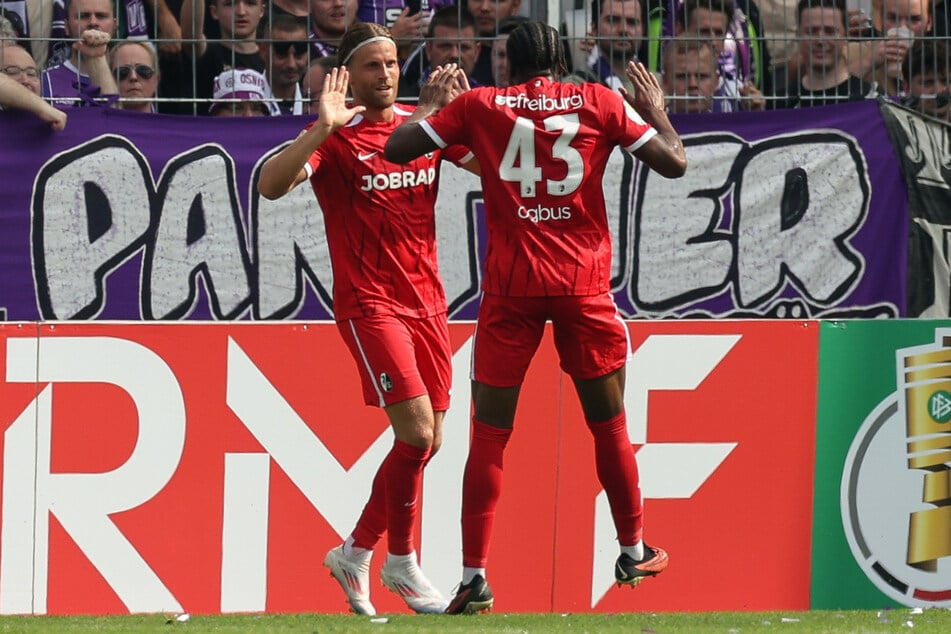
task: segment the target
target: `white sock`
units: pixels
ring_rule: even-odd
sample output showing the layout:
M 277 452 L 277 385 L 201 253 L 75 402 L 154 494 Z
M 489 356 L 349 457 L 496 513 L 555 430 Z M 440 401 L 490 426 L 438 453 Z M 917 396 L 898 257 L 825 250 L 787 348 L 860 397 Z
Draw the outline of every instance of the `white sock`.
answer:
M 372 554 L 372 550 L 353 546 L 355 540 L 351 534 L 344 542 L 342 549 L 344 556 L 349 557 L 363 558 L 364 557 L 369 558 Z
M 462 584 L 465 585 L 470 583 L 476 575 L 481 575 L 485 580 L 486 576 L 485 568 L 468 567 L 464 567 L 463 572 Z
M 388 552 L 387 556 L 386 565 L 397 565 L 405 569 L 410 570 L 418 568 L 416 553 L 415 551 L 405 555 L 396 555 Z
M 620 546 L 620 550 L 622 554 L 626 554 L 633 558 L 634 560 L 639 561 L 643 560 L 645 556 L 643 542 L 639 542 L 631 546 Z

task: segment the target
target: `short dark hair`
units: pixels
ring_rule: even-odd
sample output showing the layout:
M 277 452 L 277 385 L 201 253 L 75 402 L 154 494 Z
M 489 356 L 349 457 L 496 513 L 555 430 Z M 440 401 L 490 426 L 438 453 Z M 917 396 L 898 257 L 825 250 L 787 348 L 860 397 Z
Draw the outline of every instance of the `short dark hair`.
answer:
M 334 54 L 329 56 L 319 57 L 312 59 L 308 68 L 311 68 L 315 66 L 321 66 L 328 74 L 333 68 L 338 66 L 338 58 Z
M 725 14 L 729 20 L 732 20 L 735 12 L 735 6 L 732 0 L 685 0 L 682 9 L 678 11 L 676 17 L 678 21 L 682 26 L 686 26 L 690 15 L 694 10 L 701 9 L 708 10 L 712 12 Z
M 64 0 L 64 8 L 68 19 L 71 14 L 71 9 L 73 4 L 73 0 Z M 112 13 L 114 19 L 117 18 L 116 14 L 117 2 L 110 2 L 110 10 Z
M 470 12 L 462 5 L 449 5 L 440 8 L 432 14 L 427 30 L 426 34 L 428 38 L 434 37 L 435 26 L 439 26 L 461 30 L 468 27 L 472 28 L 474 32 L 477 32 L 477 26 L 474 18 Z
M 530 21 L 530 18 L 522 15 L 514 15 L 503 19 L 499 22 L 496 34 L 497 35 L 509 34 L 515 28 L 519 25 Z
M 549 74 L 560 76 L 567 73 L 564 48 L 559 32 L 548 24 L 536 21 L 530 21 L 517 25 L 510 33 L 506 45 L 507 54 L 510 65 L 510 75 L 513 83 L 523 82 L 532 77 Z
M 603 8 L 603 5 L 606 0 L 592 0 L 591 5 L 591 23 L 595 24 L 599 21 L 601 12 Z M 642 19 L 645 12 L 644 10 L 647 2 L 647 0 L 637 0 L 641 9 Z M 624 1 L 626 0 L 619 0 Z
M 846 0 L 799 0 L 797 6 L 797 24 L 801 24 L 802 12 L 808 9 L 819 8 L 838 10 L 840 15 L 841 25 L 846 32 L 848 32 L 848 10 Z
M 906 56 L 903 65 L 904 76 L 910 80 L 915 77 L 927 73 L 931 73 L 944 77 L 946 82 L 949 77 L 948 73 L 951 62 L 949 58 L 951 51 L 945 41 L 935 38 L 917 39 Z
M 267 20 L 262 20 L 258 28 L 258 38 L 264 40 L 270 40 L 275 31 L 286 32 L 292 32 L 303 29 L 306 39 L 307 35 L 307 19 L 288 14 L 274 14 Z

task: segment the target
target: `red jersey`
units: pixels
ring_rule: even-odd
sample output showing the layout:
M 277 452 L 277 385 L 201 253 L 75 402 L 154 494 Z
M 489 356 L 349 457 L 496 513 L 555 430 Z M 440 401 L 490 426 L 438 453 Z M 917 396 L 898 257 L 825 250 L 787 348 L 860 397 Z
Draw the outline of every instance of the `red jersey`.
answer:
M 393 164 L 384 158 L 384 146 L 392 131 L 412 113 L 413 106 L 396 105 L 394 109 L 395 116 L 391 122 L 371 122 L 359 114 L 346 126 L 336 130 L 309 158 L 306 169 L 324 216 L 334 278 L 333 290 L 334 314 L 337 320 L 380 314 L 393 314 L 414 317 L 426 317 L 447 311 L 446 298 L 439 275 L 435 237 L 435 205 L 442 152 L 438 151 L 421 157 L 405 165 Z M 447 149 L 445 156 L 458 164 L 469 159 L 466 148 L 456 147 Z
M 593 295 L 610 290 L 611 238 L 605 207 L 602 179 L 606 163 L 616 145 L 632 153 L 657 133 L 617 94 L 598 84 L 588 83 L 578 86 L 538 77 L 510 88 L 478 88 L 461 95 L 421 125 L 439 147 L 460 143 L 471 149 L 480 163 L 487 219 L 488 239 L 483 291 L 502 296 L 546 296 Z

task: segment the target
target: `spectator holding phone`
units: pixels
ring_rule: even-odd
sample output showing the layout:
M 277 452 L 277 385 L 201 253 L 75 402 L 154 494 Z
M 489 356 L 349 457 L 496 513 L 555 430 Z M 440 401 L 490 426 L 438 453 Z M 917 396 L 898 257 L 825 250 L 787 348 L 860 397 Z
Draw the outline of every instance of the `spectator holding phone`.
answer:
M 889 96 L 900 97 L 907 93 L 907 78 L 903 73 L 903 65 L 909 50 L 916 40 L 926 35 L 931 29 L 931 0 L 872 0 L 871 29 L 868 36 L 850 43 L 848 49 L 848 59 L 850 72 L 868 82 L 877 84 L 880 91 Z

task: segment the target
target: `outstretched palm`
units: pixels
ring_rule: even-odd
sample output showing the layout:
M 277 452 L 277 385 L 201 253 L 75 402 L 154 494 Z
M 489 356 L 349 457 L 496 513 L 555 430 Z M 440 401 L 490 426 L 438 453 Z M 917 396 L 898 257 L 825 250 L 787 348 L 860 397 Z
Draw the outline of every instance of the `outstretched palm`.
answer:
M 360 106 L 348 108 L 346 104 L 346 98 L 349 82 L 349 73 L 345 67 L 332 68 L 330 73 L 324 78 L 324 89 L 319 102 L 319 119 L 330 123 L 334 128 L 341 127 L 350 122 L 355 115 L 364 111 L 366 107 Z
M 663 91 L 654 75 L 641 62 L 629 61 L 626 70 L 626 75 L 630 79 L 633 89 L 633 95 L 625 90 L 621 91 L 628 104 L 641 114 L 648 110 L 658 110 L 663 111 L 665 107 L 665 100 Z
M 445 106 L 455 98 L 470 89 L 468 80 L 463 70 L 454 63 L 450 63 L 444 66 L 437 66 L 431 73 L 426 84 L 422 87 L 418 103 L 420 107 L 431 107 L 437 110 Z

